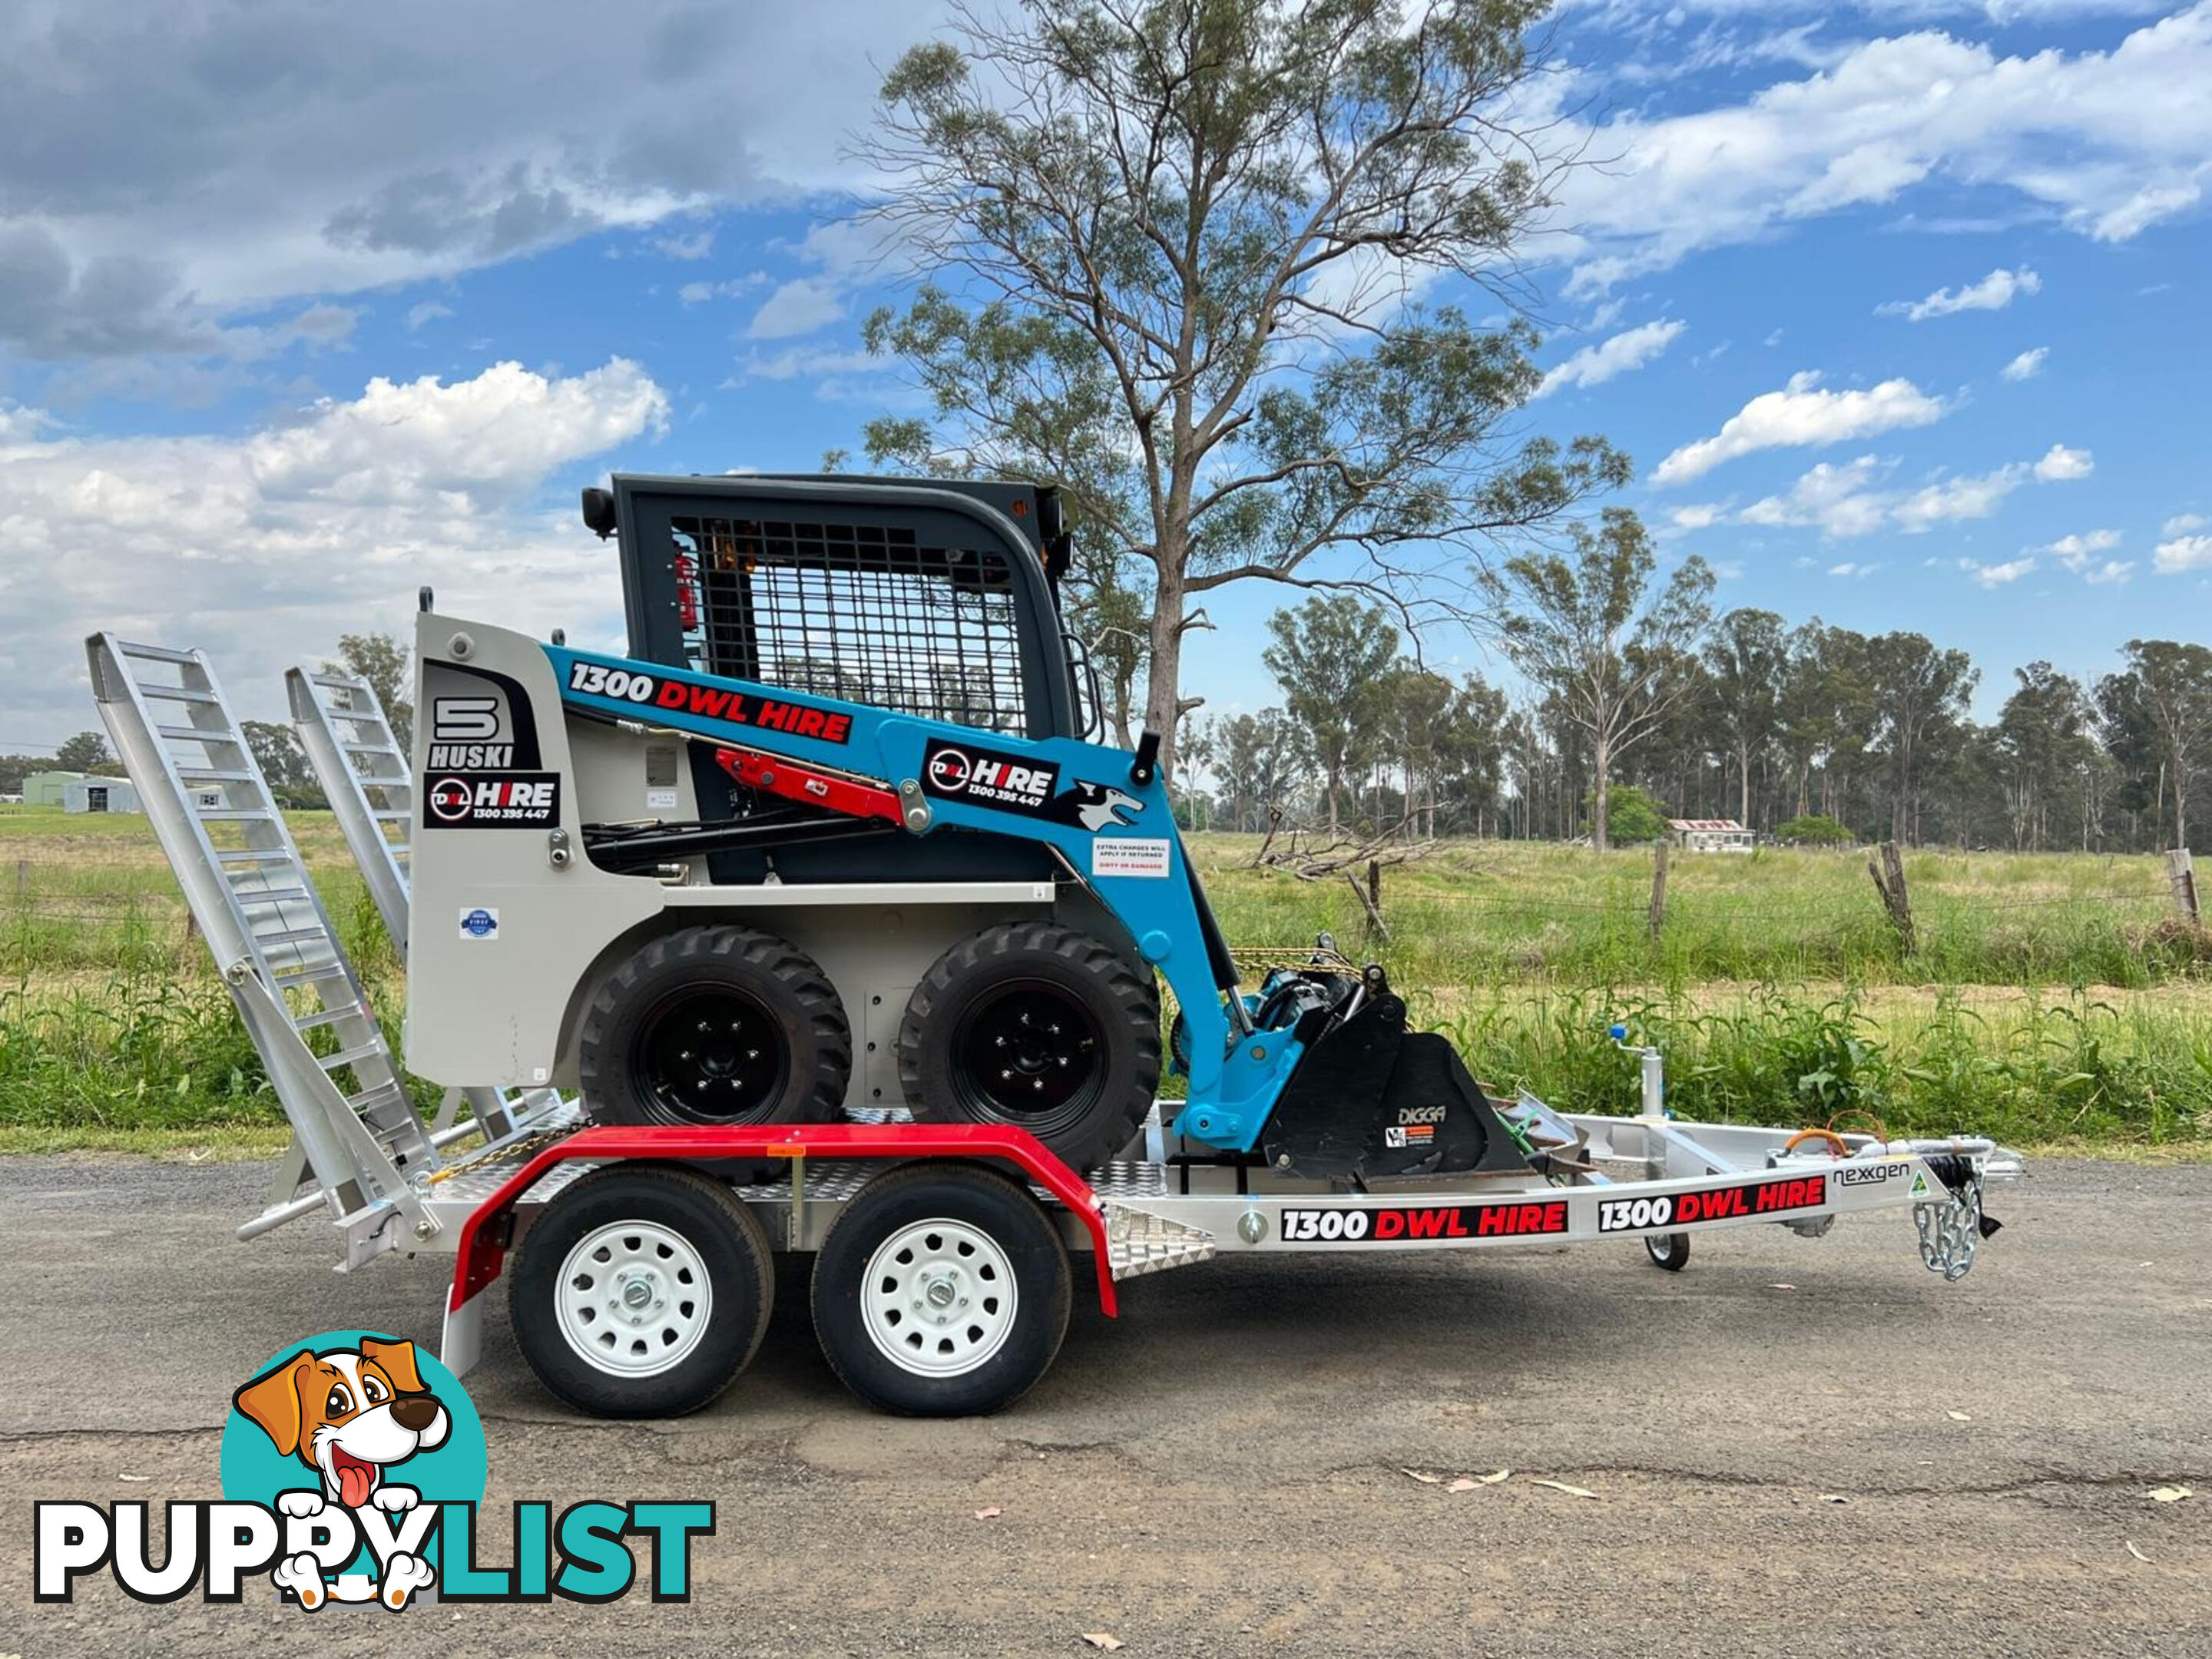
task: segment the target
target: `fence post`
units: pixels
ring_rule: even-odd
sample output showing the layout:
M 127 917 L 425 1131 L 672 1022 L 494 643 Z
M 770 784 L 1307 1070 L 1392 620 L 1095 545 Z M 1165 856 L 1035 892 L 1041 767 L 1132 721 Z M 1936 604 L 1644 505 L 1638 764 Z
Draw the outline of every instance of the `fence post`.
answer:
M 1869 858 L 1868 869 L 1906 952 L 1915 949 L 1915 933 L 1900 853 L 1893 842 L 1883 842 L 1879 848 L 1880 865 Z
M 1364 887 L 1358 878 L 1348 869 L 1342 872 L 1364 910 L 1370 935 L 1386 942 L 1390 936 L 1380 907 L 1380 866 L 1370 860 L 1368 884 Z
M 1655 862 L 1649 916 L 1650 933 L 1655 939 L 1660 936 L 1663 927 L 1666 912 L 1669 843 L 1663 835 L 1655 844 Z
M 2193 872 L 2192 855 L 2186 848 L 2176 848 L 2166 854 L 2167 873 L 2175 903 L 2183 916 L 2193 926 L 2200 924 L 2199 905 Z
M 16 861 L 15 872 L 15 890 L 20 895 L 29 891 L 31 864 L 27 859 L 20 859 Z

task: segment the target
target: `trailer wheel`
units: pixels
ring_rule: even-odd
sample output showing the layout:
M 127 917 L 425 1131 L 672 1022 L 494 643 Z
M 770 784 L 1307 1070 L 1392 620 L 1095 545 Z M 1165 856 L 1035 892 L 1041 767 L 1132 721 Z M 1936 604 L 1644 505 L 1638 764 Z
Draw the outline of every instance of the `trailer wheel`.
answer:
M 1648 1234 L 1644 1241 L 1648 1255 L 1655 1265 L 1668 1272 L 1679 1272 L 1687 1266 L 1691 1250 L 1690 1237 L 1686 1233 Z
M 1130 1142 L 1153 1103 L 1160 1075 L 1161 1047 L 1157 987 L 1115 950 L 1091 936 L 1055 924 L 1030 921 L 992 927 L 949 949 L 915 986 L 901 1025 L 897 1055 L 906 1103 L 919 1121 L 1002 1123 L 1026 1129 L 1068 1164 L 1081 1170 L 1110 1158 Z
M 738 926 L 686 927 L 650 939 L 607 977 L 593 998 L 580 1036 L 579 1074 L 585 1106 L 596 1121 L 611 1123 L 720 1126 L 836 1120 L 842 1109 L 851 1068 L 850 1025 L 835 989 L 813 959 L 781 939 Z
M 564 1401 L 593 1415 L 623 1418 L 675 1417 L 695 1412 L 718 1397 L 752 1359 L 765 1334 L 773 1303 L 772 1255 L 761 1223 L 726 1186 L 687 1170 L 617 1165 L 586 1177 L 561 1194 L 526 1235 L 512 1285 L 510 1315 L 516 1341 L 541 1383 Z
M 963 1416 L 993 1413 L 1014 1401 L 1042 1377 L 1058 1352 L 1070 1315 L 1070 1271 L 1066 1249 L 1050 1218 L 1025 1190 L 1000 1174 L 969 1165 L 923 1165 L 904 1167 L 871 1182 L 845 1208 L 822 1243 L 814 1270 L 811 1296 L 817 1334 L 830 1366 L 859 1398 L 876 1409 L 908 1416 Z

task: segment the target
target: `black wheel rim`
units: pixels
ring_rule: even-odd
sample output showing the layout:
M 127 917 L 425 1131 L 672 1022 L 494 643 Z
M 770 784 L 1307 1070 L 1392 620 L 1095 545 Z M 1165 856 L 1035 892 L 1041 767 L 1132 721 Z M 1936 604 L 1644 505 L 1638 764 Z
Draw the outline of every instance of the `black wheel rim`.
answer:
M 662 1115 L 687 1122 L 712 1125 L 755 1121 L 781 1100 L 788 1080 L 789 1060 L 782 1032 L 761 1001 L 741 991 L 724 986 L 699 986 L 680 989 L 660 1000 L 640 1025 L 632 1071 L 649 1106 Z
M 1008 982 L 986 992 L 964 1014 L 954 1039 L 955 1073 L 963 1107 L 971 1115 L 1015 1124 L 1046 1137 L 1081 1120 L 1099 1098 L 1106 1077 L 1102 1031 L 1090 1011 L 1071 993 L 1048 982 L 1031 980 Z

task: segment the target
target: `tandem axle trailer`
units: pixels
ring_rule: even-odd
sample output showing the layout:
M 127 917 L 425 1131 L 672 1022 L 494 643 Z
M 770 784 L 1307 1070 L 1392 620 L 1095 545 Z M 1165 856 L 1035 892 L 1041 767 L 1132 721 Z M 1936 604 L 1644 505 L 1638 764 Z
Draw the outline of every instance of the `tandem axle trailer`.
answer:
M 98 635 L 88 641 L 98 706 L 296 1134 L 266 1208 L 237 1230 L 246 1239 L 321 1211 L 337 1236 L 342 1271 L 391 1253 L 453 1255 L 443 1356 L 458 1374 L 478 1363 L 488 1290 L 504 1276 L 517 1343 L 547 1388 L 580 1410 L 614 1417 L 694 1411 L 721 1393 L 750 1360 L 767 1331 L 778 1253 L 811 1255 L 813 1322 L 832 1367 L 866 1402 L 906 1414 L 963 1414 L 997 1409 L 1030 1387 L 1052 1364 L 1070 1314 L 1077 1259 L 1109 1316 L 1121 1281 L 1235 1255 L 1476 1249 L 1635 1239 L 1661 1268 L 1686 1267 L 1693 1235 L 1765 1224 L 1819 1237 L 1844 1215 L 1909 1212 L 1924 1266 L 1955 1281 L 1995 1224 L 1982 1212 L 1984 1183 L 2021 1174 L 2020 1158 L 1987 1139 L 1888 1139 L 1866 1133 L 1684 1122 L 1666 1113 L 1660 1055 L 1643 1048 L 1644 1097 L 1632 1116 L 1559 1113 L 1527 1093 L 1497 1110 L 1526 1168 L 1406 1180 L 1304 1178 L 1173 1133 L 1174 1104 L 1157 1108 L 1121 1158 L 1079 1172 L 1017 1127 L 913 1121 L 902 1108 L 848 1108 L 849 1122 L 728 1126 L 594 1125 L 552 1088 L 457 1090 L 427 1119 L 391 1050 L 237 722 L 202 655 Z M 291 692 L 309 755 L 394 938 L 406 937 L 412 777 L 366 686 L 296 670 Z M 912 902 L 910 889 L 886 887 L 884 906 Z

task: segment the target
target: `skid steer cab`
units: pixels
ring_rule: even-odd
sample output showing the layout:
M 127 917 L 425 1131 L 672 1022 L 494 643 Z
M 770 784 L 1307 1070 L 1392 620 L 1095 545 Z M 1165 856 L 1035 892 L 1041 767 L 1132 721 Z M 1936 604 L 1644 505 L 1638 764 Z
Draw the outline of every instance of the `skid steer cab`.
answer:
M 1176 831 L 1152 733 L 1133 751 L 1099 744 L 1091 677 L 1057 607 L 1071 544 L 1054 493 L 1024 487 L 847 478 L 620 477 L 585 495 L 585 525 L 618 544 L 629 654 L 580 649 L 425 608 L 417 621 L 418 690 L 406 1061 L 432 1079 L 574 1087 L 601 1124 L 726 1126 L 913 1119 L 1018 1127 L 1079 1170 L 1113 1159 L 1137 1137 L 1154 1103 L 1167 1045 L 1188 1083 L 1172 1130 L 1196 1148 L 1329 1182 L 1529 1168 L 1459 1057 L 1441 1036 L 1415 1032 L 1379 968 L 1357 969 L 1329 951 L 1244 993 Z M 1181 1010 L 1163 1045 L 1161 982 Z

